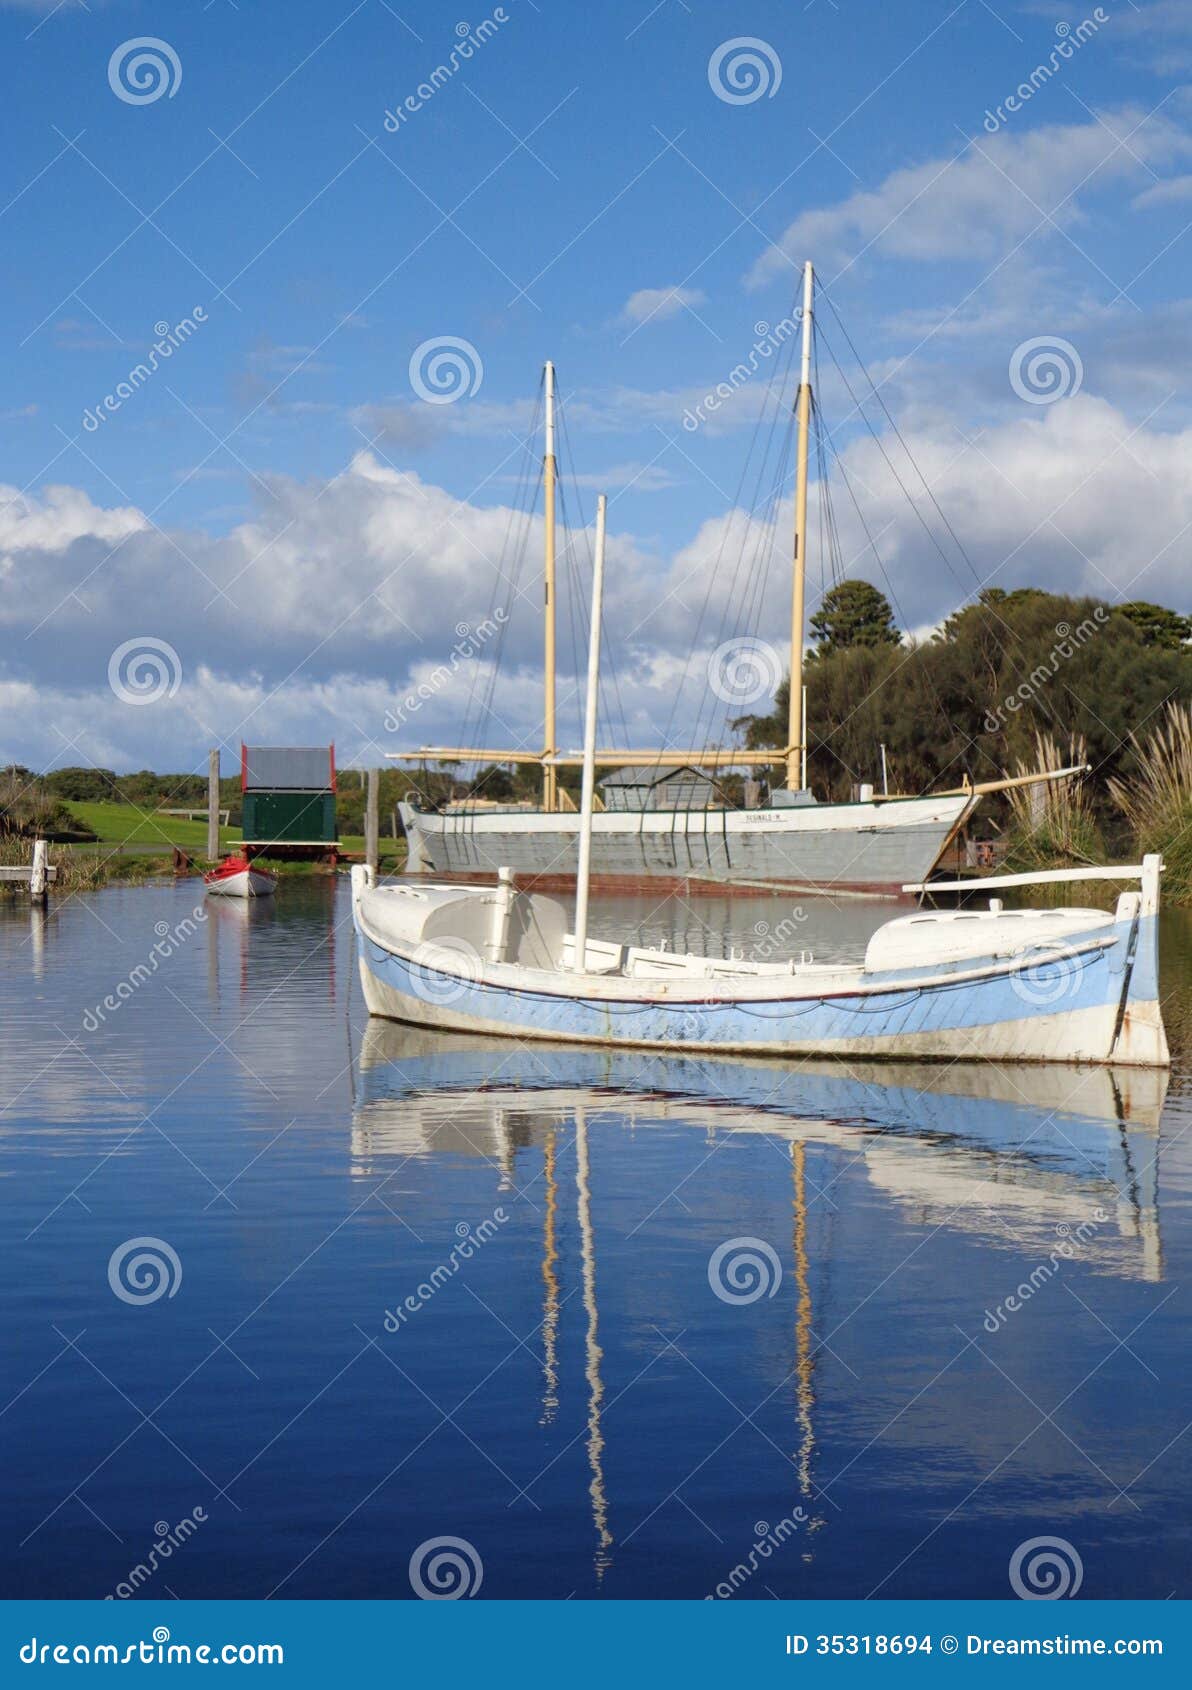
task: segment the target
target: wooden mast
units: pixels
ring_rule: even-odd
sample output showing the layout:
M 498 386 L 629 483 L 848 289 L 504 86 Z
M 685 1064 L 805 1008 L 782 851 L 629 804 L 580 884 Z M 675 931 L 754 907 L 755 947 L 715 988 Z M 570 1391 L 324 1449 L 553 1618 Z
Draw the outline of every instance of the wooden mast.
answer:
M 556 729 L 556 494 L 557 468 L 555 450 L 555 371 L 553 362 L 548 360 L 545 365 L 545 443 L 544 466 L 545 544 L 544 577 L 544 738 L 543 761 L 543 808 L 549 812 L 557 809 L 557 768 L 551 760 L 557 754 Z
M 797 421 L 798 431 L 791 629 L 791 651 L 786 768 L 787 789 L 795 790 L 802 778 L 806 735 L 803 707 L 803 655 L 805 607 L 807 497 L 811 401 L 811 357 L 813 310 L 813 265 L 807 261 L 803 274 L 802 339 L 801 377 L 797 400 Z
M 593 575 L 585 721 L 573 953 L 573 967 L 580 972 L 585 972 L 589 901 L 592 823 L 595 789 L 595 760 L 606 518 L 606 497 L 602 493 L 597 500 L 594 569 Z

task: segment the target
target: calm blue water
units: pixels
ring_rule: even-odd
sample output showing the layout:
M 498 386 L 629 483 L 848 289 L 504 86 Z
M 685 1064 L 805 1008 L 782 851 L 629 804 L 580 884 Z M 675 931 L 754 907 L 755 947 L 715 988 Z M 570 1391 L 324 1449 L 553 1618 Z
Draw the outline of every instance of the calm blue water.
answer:
M 1152 1078 L 1030 1072 L 844 1071 L 524 1049 L 364 1025 L 342 881 L 286 881 L 275 906 L 203 908 L 193 882 L 60 900 L 43 919 L 18 902 L 0 903 L 0 1197 L 4 1232 L 1 1552 L 4 1596 L 105 1596 L 131 1575 L 146 1596 L 411 1597 L 410 1558 L 432 1539 L 461 1538 L 483 1568 L 482 1597 L 705 1596 L 739 1569 L 735 1596 L 1008 1596 L 1010 1556 L 1026 1539 L 1060 1536 L 1080 1555 L 1086 1596 L 1188 1596 L 1192 1554 L 1192 1382 L 1189 1375 L 1192 1147 L 1186 1028 L 1192 921 L 1168 915 L 1165 964 L 1177 1063 L 1167 1094 Z M 755 945 L 785 914 L 753 900 L 737 905 L 606 905 L 593 927 Z M 786 948 L 849 952 L 888 911 L 813 914 L 782 936 Z M 134 1239 L 152 1239 L 162 1279 L 119 1259 Z M 149 1568 L 154 1540 L 187 1519 L 198 1528 Z

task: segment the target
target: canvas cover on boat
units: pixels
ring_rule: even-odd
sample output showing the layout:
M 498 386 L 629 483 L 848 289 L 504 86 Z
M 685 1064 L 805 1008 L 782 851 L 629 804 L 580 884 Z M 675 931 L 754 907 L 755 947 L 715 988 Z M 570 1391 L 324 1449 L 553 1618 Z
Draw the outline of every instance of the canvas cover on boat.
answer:
M 497 904 L 496 888 L 452 887 L 413 887 L 397 885 L 370 888 L 360 897 L 360 916 L 377 940 L 407 955 L 421 947 L 441 946 L 467 956 L 486 957 Z M 563 906 L 551 898 L 518 892 L 513 898 L 504 960 L 529 967 L 556 968 L 562 956 L 567 921 Z
M 1060 948 L 1084 936 L 1111 927 L 1114 918 L 1099 909 L 1073 909 L 971 910 L 922 912 L 886 923 L 873 934 L 865 953 L 865 970 L 870 973 L 910 967 L 916 968 L 973 958 L 1010 956 L 1035 947 Z

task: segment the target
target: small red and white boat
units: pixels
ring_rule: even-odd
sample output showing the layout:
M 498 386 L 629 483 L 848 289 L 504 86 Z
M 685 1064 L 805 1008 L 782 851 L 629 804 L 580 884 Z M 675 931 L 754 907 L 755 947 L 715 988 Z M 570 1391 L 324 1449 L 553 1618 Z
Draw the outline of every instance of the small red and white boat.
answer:
M 219 867 L 203 876 L 207 893 L 242 898 L 269 896 L 277 890 L 277 876 L 242 856 L 233 856 L 224 860 Z

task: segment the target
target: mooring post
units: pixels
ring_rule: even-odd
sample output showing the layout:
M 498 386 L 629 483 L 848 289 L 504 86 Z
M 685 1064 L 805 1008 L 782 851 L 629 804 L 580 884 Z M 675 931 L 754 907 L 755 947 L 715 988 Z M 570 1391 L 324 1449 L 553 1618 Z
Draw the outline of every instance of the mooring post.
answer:
M 47 842 L 43 837 L 34 840 L 30 887 L 31 898 L 38 903 L 43 904 L 47 901 L 48 878 L 48 849 Z
M 218 860 L 219 854 L 220 790 L 220 754 L 217 748 L 209 751 L 207 856 L 210 861 Z
M 365 823 L 365 849 L 366 863 L 375 878 L 378 870 L 379 856 L 379 771 L 375 768 L 369 768 L 367 775 L 367 789 Z

